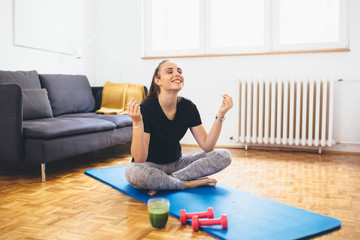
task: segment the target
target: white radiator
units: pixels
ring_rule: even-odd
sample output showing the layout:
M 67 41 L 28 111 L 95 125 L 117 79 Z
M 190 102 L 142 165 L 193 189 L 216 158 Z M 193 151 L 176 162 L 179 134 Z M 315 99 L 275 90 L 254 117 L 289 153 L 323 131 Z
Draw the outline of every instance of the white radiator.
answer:
M 288 145 L 322 147 L 331 146 L 336 143 L 333 139 L 333 116 L 334 94 L 334 79 L 242 79 L 238 82 L 239 96 L 239 142 L 243 144 L 262 144 Z

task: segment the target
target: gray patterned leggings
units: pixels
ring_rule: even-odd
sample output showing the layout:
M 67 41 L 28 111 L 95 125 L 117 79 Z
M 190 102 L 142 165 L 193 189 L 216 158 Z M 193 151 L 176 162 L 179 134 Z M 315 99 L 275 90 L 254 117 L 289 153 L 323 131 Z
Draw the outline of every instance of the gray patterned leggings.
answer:
M 173 163 L 165 164 L 156 164 L 151 162 L 137 163 L 133 162 L 129 164 L 125 171 L 126 178 L 129 183 L 136 188 L 140 189 L 157 190 L 168 190 L 185 189 L 185 181 L 194 180 L 214 174 L 226 168 L 231 162 L 231 156 L 229 151 L 224 149 L 216 149 L 210 152 L 202 152 L 189 155 L 183 156 Z M 168 176 L 172 173 L 172 177 Z

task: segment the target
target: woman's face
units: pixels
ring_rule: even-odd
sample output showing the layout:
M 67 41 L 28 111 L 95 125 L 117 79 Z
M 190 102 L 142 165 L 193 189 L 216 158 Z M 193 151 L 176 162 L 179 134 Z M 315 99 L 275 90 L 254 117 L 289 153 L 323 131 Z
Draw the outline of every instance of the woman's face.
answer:
M 166 62 L 161 65 L 159 72 L 159 78 L 155 78 L 156 84 L 159 85 L 160 89 L 169 90 L 180 91 L 182 88 L 184 83 L 184 79 L 182 75 L 182 70 L 175 63 L 171 62 Z

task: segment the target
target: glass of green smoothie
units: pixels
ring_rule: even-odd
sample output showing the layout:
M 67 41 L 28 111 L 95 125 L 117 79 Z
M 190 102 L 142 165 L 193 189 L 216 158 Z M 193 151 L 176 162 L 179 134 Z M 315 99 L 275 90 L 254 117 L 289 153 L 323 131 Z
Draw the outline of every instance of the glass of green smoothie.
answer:
M 147 205 L 148 205 L 148 209 L 150 221 L 153 228 L 159 229 L 164 228 L 166 224 L 168 219 L 169 209 L 170 203 L 168 199 L 164 198 L 151 198 L 150 200 L 149 198 Z

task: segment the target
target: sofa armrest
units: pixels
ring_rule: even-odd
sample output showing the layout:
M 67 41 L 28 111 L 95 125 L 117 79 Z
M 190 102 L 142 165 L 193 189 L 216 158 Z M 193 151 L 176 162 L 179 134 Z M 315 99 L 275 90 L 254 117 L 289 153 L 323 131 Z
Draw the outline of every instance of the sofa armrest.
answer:
M 100 109 L 102 101 L 102 95 L 103 87 L 91 87 L 93 95 L 95 99 L 95 110 L 96 110 Z M 147 87 L 145 86 L 144 85 L 145 96 L 147 95 L 148 91 Z
M 95 110 L 96 110 L 100 109 L 102 100 L 102 95 L 103 87 L 91 87 L 93 95 L 95 99 Z
M 0 84 L 0 161 L 22 161 L 23 151 L 22 124 L 23 119 L 22 102 L 22 91 L 19 85 L 15 84 Z

